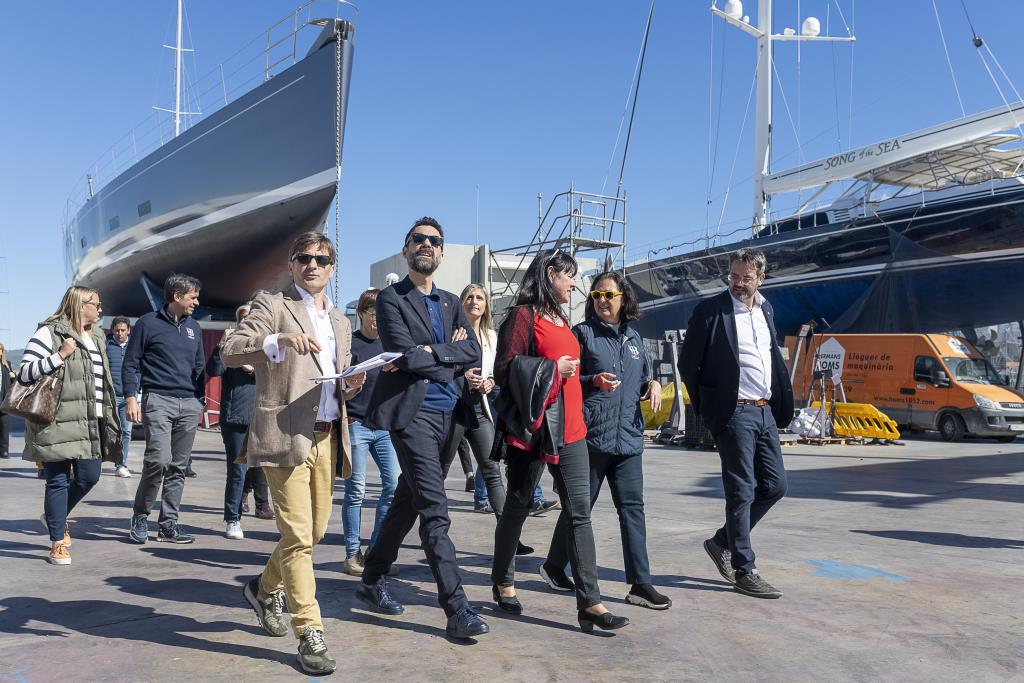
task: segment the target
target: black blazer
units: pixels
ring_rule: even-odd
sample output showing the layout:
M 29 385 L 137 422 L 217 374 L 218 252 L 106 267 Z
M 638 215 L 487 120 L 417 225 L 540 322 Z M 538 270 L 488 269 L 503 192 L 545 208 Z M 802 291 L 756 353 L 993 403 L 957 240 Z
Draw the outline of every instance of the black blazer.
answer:
M 737 331 L 731 293 L 727 290 L 721 294 L 704 300 L 695 309 L 686 329 L 679 366 L 680 373 L 694 407 L 707 424 L 713 435 L 723 430 L 736 409 L 739 386 L 739 372 Z M 763 309 L 771 335 L 772 377 L 770 406 L 777 425 L 781 427 L 788 425 L 793 416 L 793 394 L 788 372 L 778 346 L 771 305 L 766 300 Z
M 459 297 L 448 291 L 437 289 L 444 318 L 445 343 L 435 344 L 429 313 L 420 292 L 407 276 L 401 281 L 381 291 L 376 302 L 377 327 L 384 351 L 404 353 L 394 363 L 399 369 L 393 372 L 380 372 L 366 416 L 366 424 L 373 429 L 398 430 L 407 426 L 419 410 L 430 381 L 449 382 L 461 376 L 464 368 L 477 366 L 480 362 L 481 350 L 472 327 L 462 308 Z M 469 337 L 462 342 L 451 343 L 452 333 L 460 327 L 467 331 Z M 430 345 L 433 353 L 427 353 L 421 347 Z

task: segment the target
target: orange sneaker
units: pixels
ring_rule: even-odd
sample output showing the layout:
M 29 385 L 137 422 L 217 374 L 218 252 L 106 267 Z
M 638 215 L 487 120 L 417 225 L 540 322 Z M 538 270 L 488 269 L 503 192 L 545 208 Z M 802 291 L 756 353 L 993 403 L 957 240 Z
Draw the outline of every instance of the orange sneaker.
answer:
M 49 556 L 49 561 L 51 564 L 62 565 L 71 565 L 71 557 L 70 550 L 67 545 L 62 541 L 57 541 L 53 543 Z

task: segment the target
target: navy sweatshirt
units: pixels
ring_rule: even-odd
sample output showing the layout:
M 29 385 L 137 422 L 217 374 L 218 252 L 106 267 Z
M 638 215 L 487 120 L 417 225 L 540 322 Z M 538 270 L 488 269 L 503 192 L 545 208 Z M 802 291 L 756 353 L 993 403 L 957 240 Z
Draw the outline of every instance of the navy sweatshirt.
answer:
M 376 381 L 381 370 L 377 368 L 368 372 L 363 388 L 355 397 L 346 401 L 346 409 L 348 416 L 363 421 L 366 417 Z M 355 365 L 378 355 L 384 351 L 380 337 L 370 340 L 357 330 L 352 334 L 351 351 L 351 365 Z
M 141 390 L 165 396 L 181 398 L 191 396 L 202 399 L 205 393 L 205 355 L 202 342 L 201 330 L 197 322 L 188 315 L 175 322 L 164 306 L 160 311 L 148 313 L 139 318 L 129 337 L 122 368 L 122 383 L 126 398 L 136 395 L 141 385 Z

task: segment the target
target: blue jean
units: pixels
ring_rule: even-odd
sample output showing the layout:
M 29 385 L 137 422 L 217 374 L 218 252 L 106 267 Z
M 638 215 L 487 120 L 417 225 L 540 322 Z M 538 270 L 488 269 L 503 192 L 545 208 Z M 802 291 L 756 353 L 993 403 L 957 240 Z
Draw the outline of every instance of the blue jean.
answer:
M 733 569 L 739 574 L 750 573 L 755 567 L 755 555 L 751 547 L 750 532 L 774 504 L 786 494 L 787 482 L 776 423 L 769 406 L 738 405 L 734 414 L 720 433 L 715 435 L 722 466 L 722 475 L 726 506 L 726 524 L 715 533 L 714 543 L 730 549 Z
M 123 457 L 123 464 L 127 465 L 128 460 L 129 448 L 131 441 L 133 423 L 126 418 L 126 398 L 118 397 L 116 402 L 120 423 L 122 435 Z
M 644 508 L 642 455 L 603 454 L 592 449 L 589 453 L 590 461 L 590 482 L 591 510 L 598 499 L 603 483 L 607 479 L 619 521 L 626 582 L 631 585 L 651 583 L 650 565 L 647 550 L 645 512 Z M 547 560 L 550 566 L 564 568 L 569 561 L 568 517 L 560 514 L 553 536 Z
M 376 508 L 374 525 L 368 547 L 372 548 L 376 541 L 381 524 L 392 504 L 400 471 L 398 460 L 389 432 L 385 430 L 375 430 L 365 427 L 361 421 L 356 420 L 349 424 L 349 430 L 352 454 L 352 473 L 345 481 L 345 490 L 342 507 L 342 517 L 347 558 L 360 552 L 361 509 L 365 493 L 365 479 L 368 456 L 372 457 L 378 468 L 381 479 L 381 491 Z
M 483 476 L 482 471 L 478 468 L 475 475 L 474 504 L 477 507 L 481 507 L 486 504 L 490 503 L 487 491 L 486 482 Z M 539 483 L 534 490 L 531 502 L 533 507 L 537 505 L 543 500 L 543 491 Z
M 226 478 L 224 494 L 224 522 L 238 522 L 241 517 L 241 506 L 247 469 L 247 464 L 239 464 L 235 462 L 240 452 L 248 427 L 247 425 L 227 423 L 221 422 L 220 428 L 226 455 Z
M 44 505 L 45 516 L 51 542 L 63 540 L 67 517 L 70 512 L 93 487 L 98 481 L 101 471 L 102 459 L 89 459 L 66 460 L 42 463 L 46 478 Z

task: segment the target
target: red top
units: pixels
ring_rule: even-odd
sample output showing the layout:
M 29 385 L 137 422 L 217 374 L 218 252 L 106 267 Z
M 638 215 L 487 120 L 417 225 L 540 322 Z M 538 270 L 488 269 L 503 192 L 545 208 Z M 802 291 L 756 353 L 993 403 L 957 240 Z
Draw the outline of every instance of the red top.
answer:
M 540 316 L 535 316 L 535 347 L 538 355 L 554 361 L 564 356 L 568 356 L 573 360 L 580 360 L 580 347 L 578 341 L 568 326 L 564 324 L 560 326 Z M 570 378 L 562 378 L 562 388 L 564 404 L 564 439 L 566 444 L 573 443 L 586 437 L 587 431 L 583 416 L 583 406 L 582 389 L 578 371 Z

